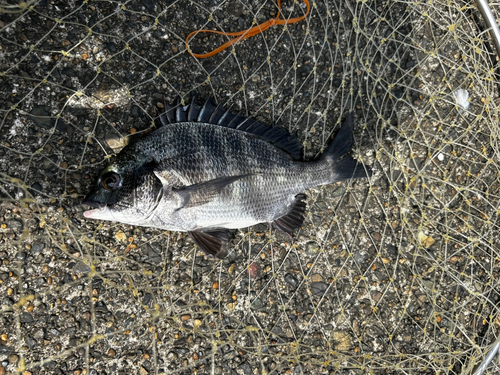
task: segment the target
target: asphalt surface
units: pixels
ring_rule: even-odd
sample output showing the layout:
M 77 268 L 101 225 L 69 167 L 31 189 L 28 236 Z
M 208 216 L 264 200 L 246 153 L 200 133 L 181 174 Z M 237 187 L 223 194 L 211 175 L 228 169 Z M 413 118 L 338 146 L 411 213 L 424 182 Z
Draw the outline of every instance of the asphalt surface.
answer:
M 39 374 L 397 374 L 470 373 L 494 338 L 498 323 L 499 238 L 498 88 L 495 84 L 495 59 L 474 8 L 445 3 L 314 2 L 308 19 L 285 27 L 275 26 L 211 58 L 199 60 L 187 54 L 183 41 L 190 32 L 203 28 L 236 32 L 276 16 L 277 8 L 271 1 L 139 1 L 122 2 L 38 2 L 24 7 L 3 3 L 0 7 L 0 119 L 0 373 Z M 354 157 L 375 171 L 371 178 L 307 190 L 308 217 L 294 242 L 263 225 L 232 232 L 230 255 L 221 261 L 203 255 L 184 234 L 84 219 L 80 202 L 103 167 L 125 138 L 149 130 L 164 100 L 188 99 L 191 91 L 269 124 L 289 129 L 304 145 L 304 160 L 317 158 L 351 110 L 356 114 Z M 208 52 L 229 39 L 225 36 L 202 34 L 191 43 L 194 52 Z M 470 93 L 468 110 L 457 104 L 454 92 L 460 87 Z M 300 3 L 283 3 L 284 16 L 304 14 Z

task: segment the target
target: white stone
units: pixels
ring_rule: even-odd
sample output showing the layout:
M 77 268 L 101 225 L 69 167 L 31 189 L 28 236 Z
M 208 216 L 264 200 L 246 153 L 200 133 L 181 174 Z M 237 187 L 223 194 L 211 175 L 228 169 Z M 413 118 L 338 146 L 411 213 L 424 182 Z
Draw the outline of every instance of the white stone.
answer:
M 455 98 L 458 105 L 465 110 L 467 110 L 468 109 L 470 104 L 469 99 L 469 92 L 463 89 L 459 89 L 454 92 L 454 94 Z

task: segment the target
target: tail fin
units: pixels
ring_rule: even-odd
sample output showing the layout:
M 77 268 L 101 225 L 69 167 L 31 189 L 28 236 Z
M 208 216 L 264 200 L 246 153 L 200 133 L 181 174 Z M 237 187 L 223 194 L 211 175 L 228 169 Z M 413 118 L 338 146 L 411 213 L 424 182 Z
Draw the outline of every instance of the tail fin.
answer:
M 371 176 L 372 172 L 368 167 L 364 168 L 362 164 L 361 164 L 350 156 L 346 155 L 351 149 L 353 142 L 354 115 L 351 111 L 334 140 L 332 142 L 325 151 L 319 160 L 330 162 L 333 173 L 333 179 L 332 183 L 347 180 L 353 178 L 363 178 Z

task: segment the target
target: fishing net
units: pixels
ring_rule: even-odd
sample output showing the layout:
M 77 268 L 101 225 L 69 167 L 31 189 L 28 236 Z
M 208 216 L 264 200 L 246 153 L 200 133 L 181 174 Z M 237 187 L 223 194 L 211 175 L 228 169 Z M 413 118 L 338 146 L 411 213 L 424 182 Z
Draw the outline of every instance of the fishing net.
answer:
M 0 301 L 0 373 L 63 374 L 471 374 L 496 338 L 499 324 L 499 197 L 498 62 L 489 34 L 476 7 L 465 1 L 311 1 L 309 14 L 300 21 L 276 24 L 207 58 L 196 58 L 189 54 L 184 40 L 195 30 L 218 30 L 226 34 L 196 32 L 188 42 L 190 53 L 205 54 L 238 37 L 227 34 L 256 27 L 278 17 L 278 2 L 238 0 L 119 1 L 0 1 Z M 294 242 L 263 225 L 233 232 L 229 255 L 222 261 L 203 255 L 184 234 L 84 219 L 80 202 L 110 157 L 131 137 L 151 129 L 164 100 L 186 104 L 192 92 L 262 121 L 288 129 L 303 142 L 305 160 L 318 157 L 349 112 L 356 114 L 354 157 L 373 170 L 373 177 L 308 190 L 308 215 Z M 285 0 L 281 6 L 280 21 L 306 16 L 307 2 Z M 495 360 L 486 371 L 492 374 L 500 370 Z

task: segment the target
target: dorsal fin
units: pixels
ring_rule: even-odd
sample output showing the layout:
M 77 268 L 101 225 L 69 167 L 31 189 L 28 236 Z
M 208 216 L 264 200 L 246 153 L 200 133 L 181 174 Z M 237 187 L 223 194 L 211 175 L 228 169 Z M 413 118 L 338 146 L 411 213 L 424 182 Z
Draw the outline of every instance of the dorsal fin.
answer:
M 161 126 L 179 122 L 202 122 L 236 129 L 256 135 L 282 149 L 291 155 L 296 160 L 301 159 L 301 145 L 297 138 L 284 129 L 265 125 L 251 118 L 245 117 L 239 114 L 232 114 L 229 110 L 225 110 L 221 105 L 215 106 L 210 98 L 201 107 L 196 103 L 197 97 L 193 94 L 190 104 L 182 107 L 180 97 L 174 107 L 164 101 L 164 111 L 159 116 L 157 120 L 157 126 Z
M 172 108 L 168 102 L 167 102 L 165 96 L 163 99 L 163 103 L 164 111 L 161 113 L 156 121 L 156 125 L 158 126 L 162 126 L 170 124 L 175 122 L 175 108 Z

